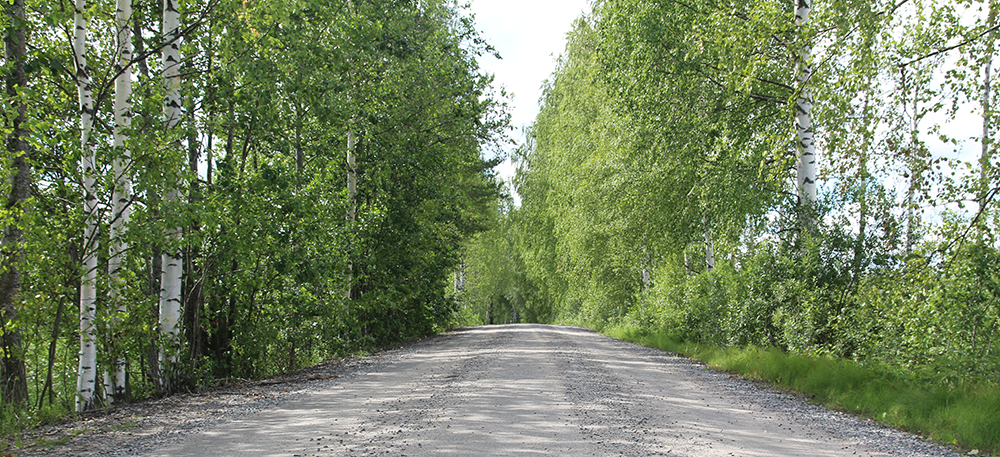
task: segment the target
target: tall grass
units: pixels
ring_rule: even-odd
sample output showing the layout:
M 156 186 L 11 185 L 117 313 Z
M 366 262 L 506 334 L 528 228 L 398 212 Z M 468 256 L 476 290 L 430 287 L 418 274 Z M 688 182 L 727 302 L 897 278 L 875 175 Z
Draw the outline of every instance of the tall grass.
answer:
M 985 381 L 978 384 L 961 386 L 933 385 L 918 377 L 883 367 L 863 365 L 852 361 L 823 356 L 791 354 L 772 348 L 746 347 L 719 347 L 682 341 L 663 331 L 648 331 L 632 328 L 612 328 L 604 332 L 611 337 L 680 354 L 705 363 L 714 368 L 769 382 L 780 388 L 800 392 L 820 404 L 839 410 L 871 418 L 901 429 L 907 430 L 943 443 L 994 454 L 1000 453 L 1000 386 Z

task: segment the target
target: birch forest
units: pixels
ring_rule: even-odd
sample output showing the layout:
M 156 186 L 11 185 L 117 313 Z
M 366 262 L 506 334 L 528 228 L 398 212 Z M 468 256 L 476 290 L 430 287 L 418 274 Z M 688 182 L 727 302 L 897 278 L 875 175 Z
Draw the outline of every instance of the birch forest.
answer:
M 252 379 L 438 332 L 456 323 L 458 304 L 448 293 L 464 240 L 490 226 L 501 190 L 493 151 L 507 139 L 508 114 L 476 60 L 496 54 L 478 35 L 468 14 L 453 2 L 344 0 L 331 2 L 270 0 L 12 0 L 4 2 L 4 164 L 0 290 L 3 423 L 65 415 L 141 398 L 188 391 L 233 379 Z
M 466 243 L 459 298 L 463 319 L 473 323 L 542 322 L 575 323 L 601 330 L 663 331 L 683 340 L 722 346 L 774 348 L 783 352 L 845 359 L 892 369 L 933 386 L 993 386 L 1000 377 L 1000 220 L 994 84 L 998 2 L 982 0 L 768 0 L 755 2 L 716 0 L 601 0 L 575 24 L 556 70 L 545 84 L 540 113 L 514 157 L 519 168 L 513 184 L 517 197 L 499 206 L 492 228 Z
M 512 137 L 505 94 L 478 65 L 499 55 L 479 34 L 466 8 L 452 0 L 3 0 L 3 205 L 0 209 L 0 425 L 29 423 L 238 380 L 259 378 L 465 325 L 532 322 L 668 333 L 681 340 L 726 347 L 755 347 L 887 367 L 930 386 L 996 388 L 1000 373 L 1000 172 L 997 166 L 994 61 L 999 0 L 594 0 L 591 11 L 576 21 L 541 98 L 539 115 L 511 157 L 518 171 L 506 184 L 495 172 Z

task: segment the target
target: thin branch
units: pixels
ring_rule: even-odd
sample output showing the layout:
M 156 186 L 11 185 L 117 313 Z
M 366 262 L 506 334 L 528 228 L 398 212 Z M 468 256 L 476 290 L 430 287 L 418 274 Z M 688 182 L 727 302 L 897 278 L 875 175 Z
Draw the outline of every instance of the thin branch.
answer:
M 788 105 L 788 100 L 778 98 L 765 95 L 758 94 L 750 92 L 747 92 L 746 95 L 753 99 L 763 101 L 767 101 L 775 103 L 782 105 Z
M 995 31 L 1000 28 L 1000 24 L 998 24 L 985 30 L 974 37 L 948 47 L 938 49 L 921 57 L 915 58 L 903 63 L 898 64 L 898 67 L 903 68 L 915 63 L 940 55 L 965 46 L 974 42 Z
M 894 5 L 891 9 L 884 13 L 882 13 L 888 16 L 893 14 L 901 7 L 907 3 L 909 3 L 909 0 L 903 0 L 898 3 Z
M 201 13 L 192 23 L 180 30 L 174 39 L 169 41 L 165 40 L 148 50 L 133 57 L 128 64 L 114 72 L 111 78 L 106 79 L 97 92 L 98 94 L 95 98 L 94 106 L 100 106 L 105 97 L 109 95 L 116 79 L 128 69 L 140 62 L 158 54 L 175 40 L 179 40 L 191 34 L 205 23 L 214 9 L 217 5 L 219 0 L 212 0 L 200 11 Z
M 954 239 L 942 248 L 937 250 L 936 252 L 944 253 L 953 247 L 957 247 L 956 251 L 952 256 L 945 264 L 946 268 L 950 266 L 953 261 L 957 258 L 965 241 L 972 229 L 979 225 L 980 220 L 990 205 L 997 193 L 1000 192 L 1000 187 L 993 187 L 985 197 L 974 218 L 965 229 L 960 237 Z

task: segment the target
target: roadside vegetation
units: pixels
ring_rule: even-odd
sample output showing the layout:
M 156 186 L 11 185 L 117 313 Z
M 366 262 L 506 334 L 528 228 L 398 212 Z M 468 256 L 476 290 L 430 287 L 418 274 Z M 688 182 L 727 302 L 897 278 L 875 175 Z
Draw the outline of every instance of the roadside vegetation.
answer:
M 776 348 L 719 346 L 685 342 L 664 332 L 617 328 L 605 330 L 607 335 L 623 340 L 676 353 L 702 362 L 711 367 L 754 379 L 765 381 L 783 389 L 792 390 L 805 395 L 813 402 L 838 410 L 876 419 L 902 429 L 983 454 L 1000 449 L 1000 392 L 992 384 L 984 382 L 959 386 L 932 383 L 911 372 L 885 366 L 862 365 L 854 361 L 826 356 L 789 353 Z
M 998 452 L 997 400 L 1000 396 L 1000 212 L 997 207 L 1000 173 L 997 168 L 994 45 L 999 4 L 992 1 L 853 1 L 675 2 L 648 0 L 603 0 L 576 23 L 556 71 L 546 84 L 540 113 L 516 157 L 519 169 L 513 186 L 521 201 L 500 207 L 493 228 L 467 242 L 456 293 L 468 323 L 544 322 L 577 324 L 697 356 L 716 366 L 803 390 L 820 402 L 985 452 Z
M 120 402 L 192 390 L 234 379 L 258 378 L 446 329 L 455 322 L 456 303 L 446 296 L 463 240 L 486 227 L 501 192 L 493 150 L 506 140 L 508 114 L 476 60 L 495 57 L 461 7 L 452 2 L 418 1 L 138 0 L 12 0 L 5 3 L 0 24 L 5 32 L 2 107 L 5 136 L 0 280 L 0 398 L 0 432 L 10 435 L 18 429 Z

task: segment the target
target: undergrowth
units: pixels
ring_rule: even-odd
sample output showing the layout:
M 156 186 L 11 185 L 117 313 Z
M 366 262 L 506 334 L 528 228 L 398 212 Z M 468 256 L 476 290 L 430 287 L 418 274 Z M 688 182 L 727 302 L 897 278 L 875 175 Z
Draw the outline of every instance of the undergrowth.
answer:
M 714 368 L 769 382 L 782 389 L 796 391 L 827 407 L 871 418 L 940 442 L 995 455 L 1000 451 L 1000 389 L 997 385 L 984 382 L 977 385 L 952 386 L 930 384 L 911 375 L 884 367 L 862 365 L 852 361 L 823 356 L 792 354 L 773 348 L 747 347 L 721 347 L 681 341 L 664 331 L 653 332 L 631 328 L 613 328 L 604 331 L 611 337 L 680 354 L 702 362 Z

